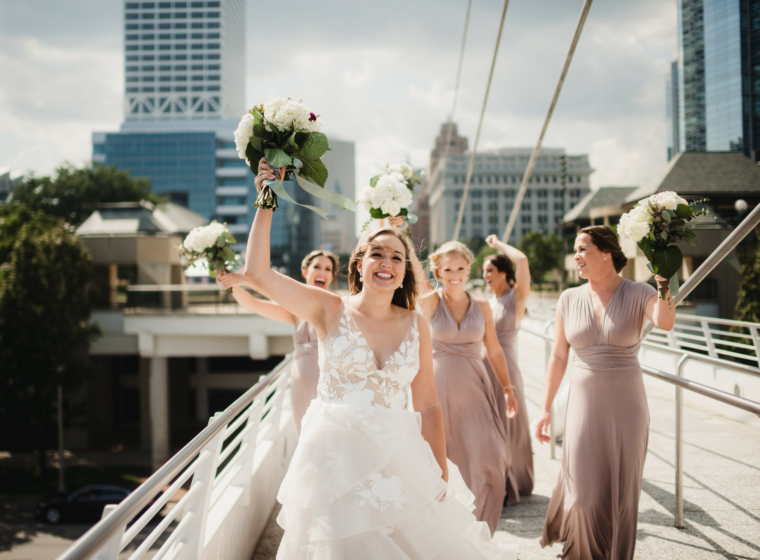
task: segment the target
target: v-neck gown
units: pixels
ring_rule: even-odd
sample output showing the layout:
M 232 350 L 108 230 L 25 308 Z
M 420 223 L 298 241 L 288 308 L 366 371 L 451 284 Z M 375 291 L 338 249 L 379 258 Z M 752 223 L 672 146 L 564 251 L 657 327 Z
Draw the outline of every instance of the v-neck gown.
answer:
M 487 522 L 492 533 L 497 529 L 506 491 L 506 479 L 510 466 L 509 452 L 505 427 L 501 420 L 493 386 L 481 358 L 485 328 L 485 319 L 478 304 L 468 292 L 469 307 L 461 323 L 457 324 L 444 299 L 443 293 L 439 291 L 439 303 L 430 321 L 433 344 L 433 362 L 435 383 L 444 418 L 447 456 L 459 468 L 466 483 L 475 496 L 475 514 L 479 520 Z M 503 397 L 500 390 L 498 398 Z
M 564 291 L 558 302 L 558 311 L 563 321 L 566 337 L 575 353 L 571 374 L 561 471 L 548 508 L 541 544 L 545 546 L 560 541 L 565 541 L 562 557 L 576 560 L 629 560 L 633 558 L 636 541 L 638 507 L 648 441 L 649 413 L 638 354 L 646 305 L 656 291 L 651 285 L 622 280 L 608 304 L 598 328 L 588 284 Z
M 488 372 L 496 394 L 500 417 L 505 424 L 511 459 L 510 470 L 506 485 L 507 495 L 506 505 L 510 506 L 520 502 L 520 497 L 532 494 L 534 484 L 533 457 L 529 420 L 525 400 L 524 385 L 518 363 L 515 345 L 519 329 L 515 327 L 516 322 L 515 309 L 515 289 L 508 289 L 500 298 L 492 300 L 491 305 L 496 332 L 507 362 L 510 379 L 518 405 L 518 414 L 513 418 L 508 420 L 506 399 L 498 398 L 500 385 L 488 359 L 484 353 L 483 362 Z
M 317 387 L 319 376 L 318 351 L 318 337 L 314 327 L 305 321 L 299 319 L 293 336 L 294 348 L 294 357 L 290 375 L 290 387 L 292 410 L 297 431 L 300 435 L 302 419 L 310 403 L 317 395 Z
M 419 335 L 416 311 L 410 318 L 410 325 L 398 348 L 381 367 L 343 299 L 325 340 L 319 342 L 319 373 L 318 395 L 310 404 L 303 418 L 300 438 L 277 497 L 283 505 L 276 521 L 286 530 L 276 557 L 281 560 L 517 560 L 517 546 L 492 543 L 488 526 L 476 519 L 472 512 L 475 498 L 465 484 L 455 465 L 448 462 L 449 484 L 442 480 L 442 471 L 421 431 L 421 414 L 407 409 L 407 390 L 420 369 Z

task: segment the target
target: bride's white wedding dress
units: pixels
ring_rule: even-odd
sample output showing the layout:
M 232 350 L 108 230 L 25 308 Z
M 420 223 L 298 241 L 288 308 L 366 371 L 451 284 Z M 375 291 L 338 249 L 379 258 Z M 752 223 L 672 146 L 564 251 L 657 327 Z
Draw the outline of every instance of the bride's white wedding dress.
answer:
M 325 341 L 319 343 L 320 378 L 317 397 L 310 405 L 303 419 L 299 443 L 277 497 L 283 505 L 277 521 L 286 530 L 277 555 L 280 560 L 492 559 L 499 560 L 515 559 L 517 546 L 492 544 L 488 525 L 476 521 L 472 513 L 474 497 L 464 483 L 455 465 L 449 462 L 449 485 L 441 479 L 442 473 L 429 445 L 421 436 L 421 414 L 407 410 L 407 390 L 419 368 L 419 337 L 416 312 L 404 341 L 381 368 L 343 300 Z

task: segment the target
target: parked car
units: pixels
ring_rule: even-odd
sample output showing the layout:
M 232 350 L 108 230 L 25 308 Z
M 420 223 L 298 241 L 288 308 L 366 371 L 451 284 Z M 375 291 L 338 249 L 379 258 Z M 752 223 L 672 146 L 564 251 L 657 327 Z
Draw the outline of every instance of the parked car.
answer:
M 112 485 L 90 485 L 77 490 L 69 494 L 61 493 L 48 497 L 39 502 L 36 509 L 37 516 L 47 522 L 53 524 L 76 521 L 94 522 L 101 519 L 104 507 L 109 504 L 118 504 L 130 494 L 132 490 Z

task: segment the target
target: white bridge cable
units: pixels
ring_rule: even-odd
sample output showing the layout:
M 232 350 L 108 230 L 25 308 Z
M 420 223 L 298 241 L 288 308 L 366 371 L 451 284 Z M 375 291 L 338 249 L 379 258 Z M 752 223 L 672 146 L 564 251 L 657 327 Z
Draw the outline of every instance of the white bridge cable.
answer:
M 468 0 L 463 36 L 456 78 L 455 85 L 452 109 L 449 115 L 446 143 L 442 160 L 443 165 L 441 181 L 445 184 L 445 179 L 451 139 L 453 127 L 453 122 L 458 96 L 462 68 L 471 10 L 472 0 Z M 435 169 L 429 170 L 429 176 L 431 180 Z
M 507 243 L 511 234 L 521 207 L 523 198 L 531 177 L 547 130 L 556 105 L 561 91 L 577 45 L 579 40 L 593 0 L 585 0 L 572 42 L 556 88 L 537 143 L 532 155 L 525 173 L 502 238 L 503 242 Z
M 509 0 L 505 0 L 498 33 L 488 81 L 477 131 L 473 146 L 464 188 L 453 237 L 453 240 L 458 240 L 465 208 L 475 160 L 479 140 L 493 76 L 502 34 L 505 19 L 509 2 Z

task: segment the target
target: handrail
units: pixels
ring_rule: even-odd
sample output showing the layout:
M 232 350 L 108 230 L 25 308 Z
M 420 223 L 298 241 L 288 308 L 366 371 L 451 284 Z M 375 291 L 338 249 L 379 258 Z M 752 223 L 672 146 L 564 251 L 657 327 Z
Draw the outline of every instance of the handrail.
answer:
M 738 364 L 717 358 L 681 349 L 674 348 L 644 340 L 640 344 L 645 347 L 680 355 L 686 355 L 693 360 L 702 362 L 726 369 L 730 369 L 742 373 L 758 377 L 760 377 L 760 368 Z
M 112 513 L 92 527 L 70 547 L 55 560 L 88 560 L 110 542 L 131 519 L 143 509 L 158 492 L 168 484 L 187 466 L 191 463 L 206 445 L 225 429 L 228 423 L 276 381 L 291 362 L 293 355 L 289 353 L 273 370 L 247 391 L 224 411 L 215 416 L 208 426 L 204 429 L 115 508 Z
M 741 397 L 692 381 L 670 374 L 643 364 L 641 368 L 643 372 L 654 377 L 680 387 L 724 403 L 737 408 L 753 413 L 760 416 L 760 403 Z

